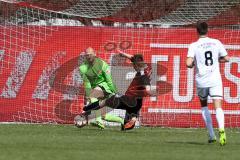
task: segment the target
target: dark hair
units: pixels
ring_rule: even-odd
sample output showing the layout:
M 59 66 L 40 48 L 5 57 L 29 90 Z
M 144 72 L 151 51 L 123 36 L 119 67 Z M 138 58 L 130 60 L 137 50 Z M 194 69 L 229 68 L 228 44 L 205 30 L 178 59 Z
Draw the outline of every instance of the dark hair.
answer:
M 144 61 L 143 56 L 142 54 L 136 54 L 131 58 L 131 62 L 135 63 L 136 62 L 140 62 Z
M 208 31 L 208 24 L 207 23 L 202 21 L 198 21 L 196 26 L 198 34 L 201 35 L 206 35 Z

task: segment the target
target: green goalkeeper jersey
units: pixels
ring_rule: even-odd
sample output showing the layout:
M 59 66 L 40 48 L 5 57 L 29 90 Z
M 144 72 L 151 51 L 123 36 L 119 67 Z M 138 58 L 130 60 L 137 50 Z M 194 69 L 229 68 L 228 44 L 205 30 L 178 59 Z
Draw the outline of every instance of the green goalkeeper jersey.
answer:
M 102 88 L 104 88 L 105 92 L 110 93 L 108 94 L 116 93 L 116 88 L 112 80 L 112 75 L 111 77 L 110 69 L 107 63 L 101 59 L 99 58 L 95 58 L 95 59 L 92 65 L 91 65 L 86 61 L 81 64 L 79 68 L 81 76 L 82 76 L 85 90 L 86 96 L 89 96 L 91 89 L 92 89 L 98 86 Z

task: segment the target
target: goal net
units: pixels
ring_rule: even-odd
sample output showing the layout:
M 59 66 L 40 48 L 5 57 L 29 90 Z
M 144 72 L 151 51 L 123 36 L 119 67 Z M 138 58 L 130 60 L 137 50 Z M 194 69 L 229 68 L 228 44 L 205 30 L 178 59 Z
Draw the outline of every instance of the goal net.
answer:
M 119 91 L 123 95 L 135 74 L 133 68 L 117 56 L 115 51 L 119 48 L 131 54 L 142 53 L 146 62 L 152 65 L 151 85 L 160 88 L 158 95 L 154 97 L 146 97 L 139 118 L 140 124 L 150 126 L 179 127 L 204 127 L 201 116 L 201 112 L 194 81 L 194 70 L 185 68 L 185 62 L 188 46 L 197 39 L 195 25 L 197 21 L 203 20 L 209 23 L 209 36 L 218 39 L 223 42 L 231 58 L 229 63 L 221 64 L 224 96 L 223 107 L 225 114 L 227 127 L 240 127 L 240 71 L 239 67 L 240 35 L 240 0 L 215 0 L 209 1 L 205 0 L 199 1 L 193 0 L 76 0 L 0 0 L 0 71 L 1 77 L 0 86 L 0 122 L 48 123 L 72 123 L 75 116 L 81 112 L 83 107 L 83 93 L 82 80 L 78 68 L 84 59 L 82 52 L 90 46 L 97 50 L 97 56 L 104 59 L 111 67 L 111 73 Z M 124 116 L 124 111 L 118 110 L 106 110 L 117 115 Z M 213 116 L 215 113 L 211 99 L 209 99 L 209 107 Z

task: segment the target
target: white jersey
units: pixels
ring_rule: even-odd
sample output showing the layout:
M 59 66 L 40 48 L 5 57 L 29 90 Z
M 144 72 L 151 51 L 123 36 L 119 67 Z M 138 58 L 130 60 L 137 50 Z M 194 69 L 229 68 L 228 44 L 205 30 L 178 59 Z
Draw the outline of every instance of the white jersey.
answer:
M 219 58 L 227 55 L 227 51 L 225 49 L 223 45 L 219 40 L 210 38 L 208 37 L 204 37 L 200 38 L 189 46 L 187 58 L 188 57 L 194 58 L 194 60 L 196 71 L 195 80 L 196 78 L 196 84 L 198 88 L 202 88 L 213 87 L 218 85 L 222 85 L 222 81 L 219 66 Z

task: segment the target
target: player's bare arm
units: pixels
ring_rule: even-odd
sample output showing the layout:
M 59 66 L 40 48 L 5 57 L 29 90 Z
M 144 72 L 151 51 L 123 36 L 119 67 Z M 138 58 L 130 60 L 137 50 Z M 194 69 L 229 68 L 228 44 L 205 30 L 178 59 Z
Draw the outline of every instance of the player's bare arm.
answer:
M 131 55 L 122 51 L 123 50 L 117 50 L 120 56 L 130 59 L 134 56 L 132 55 Z
M 230 58 L 229 56 L 223 56 L 225 57 L 220 57 L 219 59 L 219 63 L 220 62 L 222 63 L 229 62 Z
M 152 85 L 146 85 L 146 91 L 147 95 L 152 96 L 157 96 L 157 87 Z
M 194 59 L 191 57 L 187 57 L 186 62 L 186 66 L 189 68 L 193 68 L 194 66 Z

